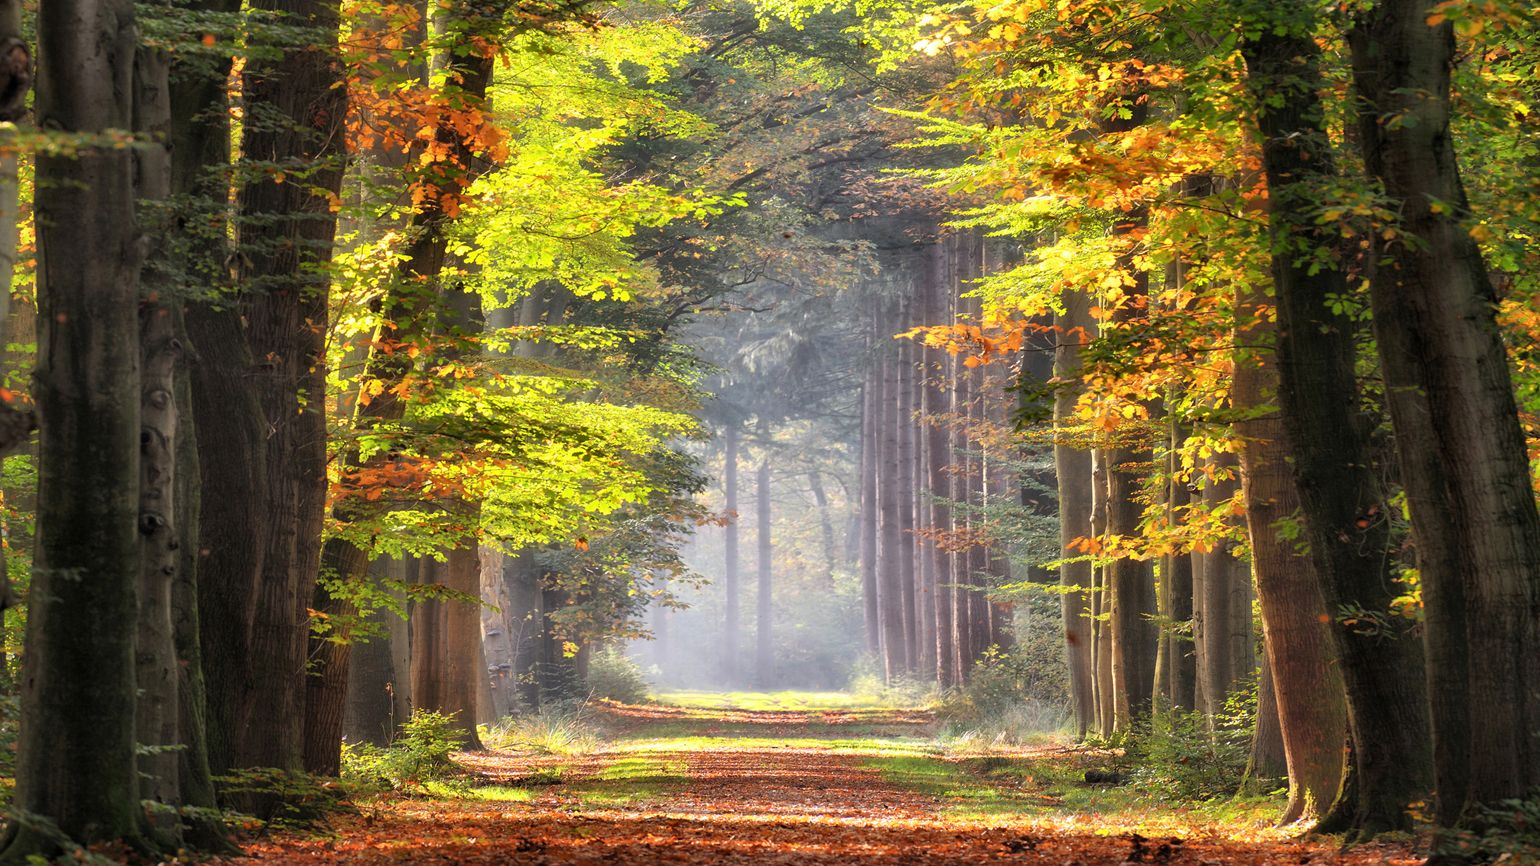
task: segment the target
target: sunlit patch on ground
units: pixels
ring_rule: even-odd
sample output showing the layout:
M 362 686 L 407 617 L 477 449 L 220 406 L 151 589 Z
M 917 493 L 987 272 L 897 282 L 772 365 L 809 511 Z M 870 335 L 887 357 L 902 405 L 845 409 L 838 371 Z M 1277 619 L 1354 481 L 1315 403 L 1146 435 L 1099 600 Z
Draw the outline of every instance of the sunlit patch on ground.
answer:
M 929 735 L 932 722 L 923 711 L 862 705 L 840 707 L 832 696 L 819 696 L 816 708 L 790 707 L 791 698 L 771 694 L 713 710 L 699 692 L 688 701 L 656 706 L 605 705 L 599 714 L 612 739 L 593 753 L 564 756 L 492 752 L 461 756 L 471 775 L 467 785 L 433 798 L 386 797 L 360 804 L 360 814 L 339 818 L 331 838 L 284 836 L 248 845 L 249 857 L 230 862 L 288 864 L 575 864 L 781 864 L 785 866 L 1022 863 L 1032 866 L 1091 866 L 1145 863 L 1168 866 L 1408 866 L 1419 861 L 1406 849 L 1374 845 L 1342 853 L 1329 843 L 1303 842 L 1268 824 L 1275 803 L 1195 808 L 1143 802 L 1131 790 L 1088 786 L 1078 777 L 1098 757 L 1059 745 L 983 751 L 952 752 Z M 823 722 L 829 712 L 860 722 Z

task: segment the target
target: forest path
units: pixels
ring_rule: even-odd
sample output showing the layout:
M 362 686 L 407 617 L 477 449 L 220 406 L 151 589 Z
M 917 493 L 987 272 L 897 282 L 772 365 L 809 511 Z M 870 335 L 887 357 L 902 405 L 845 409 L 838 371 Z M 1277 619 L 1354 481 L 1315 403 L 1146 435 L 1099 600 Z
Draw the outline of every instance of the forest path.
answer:
M 477 783 L 439 798 L 386 797 L 361 803 L 359 813 L 334 819 L 335 833 L 325 838 L 283 834 L 246 845 L 249 856 L 227 862 L 246 864 L 601 864 L 780 864 L 784 866 L 1012 863 L 1033 866 L 1095 866 L 1136 863 L 1176 866 L 1306 866 L 1333 864 L 1401 866 L 1418 862 L 1400 848 L 1362 848 L 1345 855 L 1326 845 L 1298 842 L 1253 820 L 1240 823 L 1131 802 L 1126 794 L 1088 789 L 1074 781 L 1089 758 L 1058 745 L 958 754 L 937 746 L 929 713 L 876 707 L 748 708 L 737 706 L 606 705 L 600 710 L 610 738 L 579 756 L 499 752 L 461 756 Z

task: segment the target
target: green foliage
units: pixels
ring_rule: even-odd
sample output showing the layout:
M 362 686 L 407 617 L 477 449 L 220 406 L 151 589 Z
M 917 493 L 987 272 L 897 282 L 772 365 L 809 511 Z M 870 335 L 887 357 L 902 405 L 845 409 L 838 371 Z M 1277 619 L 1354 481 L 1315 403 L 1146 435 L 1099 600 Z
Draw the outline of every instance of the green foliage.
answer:
M 421 790 L 427 783 L 444 781 L 458 773 L 459 768 L 451 758 L 452 753 L 462 746 L 462 737 L 451 715 L 417 709 L 408 721 L 402 724 L 399 736 L 388 746 L 383 748 L 366 743 L 352 744 L 344 742 L 342 756 L 342 776 L 345 781 L 370 789 L 405 791 Z
M 1468 829 L 1443 833 L 1438 840 L 1436 850 L 1458 858 L 1459 862 L 1505 864 L 1533 863 L 1540 862 L 1540 789 L 1526 798 L 1505 800 L 1493 806 L 1480 808 L 1470 817 Z
M 968 684 L 944 703 L 938 712 L 949 734 L 957 739 L 1015 743 L 1037 739 L 1062 729 L 1068 718 L 1067 691 L 1067 671 L 1062 658 L 1062 648 L 1042 635 L 1047 629 L 1037 629 L 1026 641 L 1010 651 L 1003 651 L 997 647 L 990 647 L 976 664 Z M 1052 628 L 1051 632 L 1056 638 L 1058 630 Z
M 1135 786 L 1160 800 L 1175 801 L 1208 801 L 1233 797 L 1240 789 L 1249 760 L 1251 741 L 1255 727 L 1257 694 L 1256 683 L 1231 693 L 1222 712 L 1210 722 L 1201 712 L 1172 712 L 1164 714 L 1149 728 L 1135 731 L 1125 739 L 1123 761 Z
M 645 702 L 649 697 L 650 685 L 644 677 L 640 668 L 622 649 L 613 646 L 604 648 L 591 655 L 586 683 L 591 697 L 632 704 Z
M 351 809 L 346 799 L 348 791 L 334 780 L 282 769 L 257 767 L 236 769 L 224 775 L 213 777 L 221 803 L 237 803 L 250 814 L 231 813 L 225 816 L 231 825 L 308 830 L 324 826 L 329 815 Z

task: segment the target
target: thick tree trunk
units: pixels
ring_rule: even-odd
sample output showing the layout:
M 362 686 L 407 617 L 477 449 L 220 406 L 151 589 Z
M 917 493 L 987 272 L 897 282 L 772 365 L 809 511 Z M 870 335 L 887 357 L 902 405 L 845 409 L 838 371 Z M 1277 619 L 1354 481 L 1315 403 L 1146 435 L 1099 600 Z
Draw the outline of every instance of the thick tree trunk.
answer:
M 139 840 L 143 819 L 136 762 L 134 649 L 140 557 L 139 516 L 141 407 L 138 296 L 140 261 L 131 150 L 88 144 L 69 153 L 40 153 L 37 158 L 38 298 L 38 354 L 34 393 L 40 427 L 37 538 L 21 687 L 22 718 L 13 806 L 49 821 L 66 837 L 81 844 L 120 839 Z M 89 138 L 131 127 L 132 73 L 138 38 L 131 3 L 124 0 L 55 0 L 39 9 L 40 76 L 37 108 L 40 127 Z M 33 823 L 14 823 L 0 860 L 17 863 L 58 852 L 58 841 Z
M 772 526 L 771 458 L 767 455 L 762 458 L 756 474 L 757 566 L 756 645 L 755 685 L 766 690 L 774 684 L 772 563 L 773 551 Z M 764 447 L 768 447 L 768 431 L 762 427 Z
M 739 435 L 736 422 L 729 422 L 724 432 L 724 505 L 727 521 L 724 530 L 724 616 L 722 658 L 724 680 L 730 688 L 738 684 L 739 609 L 739 566 L 738 449 Z
M 1276 700 L 1289 782 L 1289 800 L 1282 821 L 1319 818 L 1336 798 L 1345 771 L 1347 726 L 1344 686 L 1318 577 L 1310 557 L 1302 553 L 1298 541 L 1285 536 L 1279 525 L 1299 512 L 1299 499 L 1288 462 L 1290 451 L 1280 414 L 1268 406 L 1276 397 L 1278 373 L 1271 345 L 1277 330 L 1262 308 L 1266 300 L 1250 290 L 1239 293 L 1237 309 L 1243 323 L 1237 330 L 1237 344 L 1249 348 L 1236 357 L 1231 390 L 1232 405 L 1246 412 L 1246 419 L 1237 422 L 1234 430 L 1243 443 L 1239 455 L 1249 537 L 1263 626 L 1268 667 Z
M 135 643 L 135 677 L 138 693 L 136 720 L 141 798 L 152 805 L 145 812 L 156 841 L 167 849 L 180 846 L 180 822 L 174 809 L 181 805 L 179 756 L 180 684 L 173 621 L 173 593 L 177 570 L 181 564 L 178 495 L 179 416 L 176 399 L 177 381 L 183 374 L 184 349 L 178 335 L 180 320 L 173 308 L 174 259 L 164 242 L 172 233 L 168 209 L 171 192 L 170 154 L 162 144 L 148 143 L 135 149 L 135 179 L 142 210 L 138 222 L 149 244 L 140 283 L 140 503 L 139 530 L 142 544 Z M 134 129 L 150 142 L 165 142 L 170 127 L 169 60 L 163 51 L 144 47 L 135 61 Z
M 1363 609 L 1375 619 L 1347 618 L 1333 626 L 1346 686 L 1354 750 L 1353 799 L 1335 807 L 1323 828 L 1367 834 L 1410 826 L 1406 805 L 1426 797 L 1430 786 L 1429 736 L 1421 649 L 1388 610 L 1397 589 L 1390 571 L 1388 507 L 1373 469 L 1354 379 L 1353 322 L 1332 309 L 1333 299 L 1347 293 L 1345 273 L 1310 255 L 1281 252 L 1273 256 L 1272 271 L 1277 293 L 1279 388 L 1284 424 L 1294 449 L 1293 465 L 1310 545 L 1328 612 Z M 1337 227 L 1319 225 L 1318 185 L 1335 181 L 1320 98 L 1319 50 L 1314 41 L 1314 19 L 1308 7 L 1291 3 L 1260 9 L 1254 37 L 1243 44 L 1249 87 L 1264 107 L 1258 114 L 1271 209 L 1271 229 L 1277 251 L 1333 250 L 1342 242 Z
M 1255 728 L 1253 732 L 1250 755 L 1241 790 L 1259 794 L 1274 790 L 1277 782 L 1287 777 L 1287 763 L 1276 691 L 1270 666 L 1265 661 L 1261 669 L 1258 691 Z
M 1092 326 L 1089 296 L 1072 291 L 1063 297 L 1063 312 L 1056 316 L 1057 345 L 1054 358 L 1054 376 L 1058 384 L 1054 399 L 1054 453 L 1060 520 L 1060 552 L 1066 561 L 1060 568 L 1062 609 L 1071 705 L 1074 713 L 1078 739 L 1083 739 L 1096 724 L 1091 608 L 1091 592 L 1094 580 L 1092 563 L 1075 544 L 1076 540 L 1092 538 L 1092 454 L 1073 439 L 1071 429 L 1075 405 L 1084 386 L 1079 380 L 1081 348 L 1089 340 Z
M 246 517 L 244 531 L 257 533 L 264 551 L 250 627 L 251 641 L 239 675 L 248 681 L 238 716 L 233 760 L 238 766 L 298 769 L 303 766 L 303 723 L 310 608 L 318 569 L 326 483 L 324 330 L 317 324 L 328 321 L 326 264 L 330 258 L 337 223 L 329 200 L 341 188 L 346 97 L 335 48 L 323 43 L 287 50 L 279 57 L 252 59 L 244 69 L 242 88 L 246 101 L 263 109 L 247 111 L 241 150 L 246 161 L 305 172 L 306 183 L 289 183 L 279 170 L 253 171 L 239 190 L 241 282 L 248 295 L 245 337 L 255 366 L 246 372 L 255 389 L 264 420 L 266 483 Z M 252 5 L 288 24 L 336 34 L 339 22 L 338 0 L 263 0 Z
M 1540 785 L 1540 555 L 1540 523 L 1502 335 L 1494 318 L 1498 300 L 1479 247 L 1468 230 L 1470 215 L 1451 135 L 1450 81 L 1456 46 L 1451 23 L 1426 24 L 1438 4 L 1424 0 L 1387 0 L 1376 5 L 1352 37 L 1364 162 L 1400 215 L 1401 241 L 1383 244 L 1370 286 L 1376 337 L 1407 495 L 1423 590 L 1439 821 L 1451 825 L 1481 806 L 1520 796 Z
M 344 719 L 342 733 L 345 740 L 355 743 L 366 742 L 382 746 L 392 742 L 398 726 L 410 717 L 409 684 L 398 676 L 396 660 L 399 639 L 404 639 L 404 630 L 395 627 L 404 620 L 389 609 L 377 608 L 366 620 L 377 633 L 368 639 L 353 643 L 349 660 Z M 369 571 L 375 592 L 396 594 L 383 583 L 388 577 L 405 583 L 405 562 L 398 559 L 380 559 L 370 564 Z

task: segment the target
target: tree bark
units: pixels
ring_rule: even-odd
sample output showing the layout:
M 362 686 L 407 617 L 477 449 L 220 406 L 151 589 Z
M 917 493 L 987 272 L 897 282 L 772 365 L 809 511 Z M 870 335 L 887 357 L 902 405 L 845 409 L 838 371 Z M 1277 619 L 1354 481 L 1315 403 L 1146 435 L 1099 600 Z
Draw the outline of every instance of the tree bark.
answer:
M 1367 168 L 1382 186 L 1400 220 L 1401 238 L 1377 237 L 1371 295 L 1377 343 L 1405 483 L 1423 590 L 1438 820 L 1447 826 L 1469 817 L 1479 807 L 1522 796 L 1540 784 L 1540 588 L 1540 530 L 1524 433 L 1518 418 L 1504 341 L 1494 316 L 1499 302 L 1478 245 L 1468 229 L 1470 214 L 1450 131 L 1450 85 L 1456 45 L 1451 22 L 1427 25 L 1437 4 L 1420 0 L 1385 0 L 1369 11 L 1351 36 L 1355 81 L 1360 99 L 1360 139 Z
M 1317 223 L 1319 185 L 1336 180 L 1320 102 L 1319 50 L 1314 40 L 1314 19 L 1307 5 L 1289 3 L 1264 8 L 1243 48 L 1249 88 L 1263 107 L 1258 116 L 1269 195 L 1274 252 L 1272 272 L 1277 293 L 1279 390 L 1284 426 L 1295 449 L 1293 466 L 1312 555 L 1328 610 L 1339 618 L 1333 629 L 1344 673 L 1354 753 L 1352 801 L 1340 798 L 1322 828 L 1366 835 L 1410 826 L 1407 805 L 1426 796 L 1429 788 L 1428 724 L 1421 648 L 1387 616 L 1395 590 L 1389 563 L 1387 506 L 1373 469 L 1354 376 L 1353 322 L 1332 308 L 1332 299 L 1348 293 L 1342 266 L 1323 265 L 1310 253 L 1338 249 L 1340 231 Z
M 140 557 L 139 516 L 141 404 L 138 305 L 140 258 L 130 149 L 88 143 L 70 154 L 40 152 L 36 159 L 39 305 L 34 397 L 40 426 L 37 537 L 21 687 L 22 714 L 14 805 L 51 822 L 65 837 L 81 844 L 143 837 L 136 759 L 134 646 Z M 128 0 L 55 0 L 39 9 L 40 74 L 37 107 L 40 127 L 88 137 L 131 128 L 132 71 L 139 36 Z M 58 853 L 60 840 L 34 823 L 12 823 L 1 861 L 18 863 Z
M 1242 443 L 1239 455 L 1250 546 L 1263 626 L 1266 662 L 1276 700 L 1289 782 L 1289 800 L 1282 818 L 1284 823 L 1321 816 L 1337 796 L 1345 772 L 1347 717 L 1342 675 L 1315 566 L 1298 541 L 1286 536 L 1281 525 L 1300 511 L 1299 499 L 1289 465 L 1290 448 L 1280 415 L 1271 404 L 1277 397 L 1278 375 L 1273 350 L 1276 328 L 1263 308 L 1267 299 L 1250 289 L 1238 292 L 1237 311 L 1243 323 L 1237 330 L 1237 345 L 1247 347 L 1236 356 L 1231 389 L 1232 404 L 1245 415 L 1234 427 Z
M 326 263 L 330 260 L 337 223 L 329 203 L 340 188 L 345 154 L 342 126 L 346 111 L 346 94 L 335 46 L 321 43 L 287 50 L 279 57 L 252 59 L 244 68 L 242 90 L 247 103 L 263 109 L 247 111 L 241 151 L 246 161 L 304 173 L 305 183 L 289 183 L 278 170 L 254 170 L 238 190 L 241 282 L 246 293 L 245 336 L 254 367 L 246 371 L 257 395 L 265 425 L 266 483 L 246 517 L 245 532 L 257 531 L 264 550 L 250 628 L 251 642 L 238 675 L 246 677 L 233 757 L 236 766 L 299 769 L 303 766 L 307 650 L 309 645 L 309 611 L 319 566 L 326 486 L 324 323 L 328 320 Z M 338 0 L 263 0 L 252 5 L 282 21 L 323 34 L 336 34 L 340 19 Z
M 1066 560 L 1060 568 L 1061 601 L 1071 704 L 1075 719 L 1078 739 L 1083 739 L 1096 724 L 1091 608 L 1091 593 L 1094 582 L 1092 561 L 1075 545 L 1076 540 L 1092 538 L 1092 452 L 1070 437 L 1075 406 L 1084 387 L 1080 380 L 1081 348 L 1089 340 L 1091 331 L 1090 297 L 1082 293 L 1070 292 L 1063 297 L 1063 312 L 1055 316 L 1057 343 L 1054 356 L 1054 379 L 1057 384 L 1054 399 L 1054 453 L 1060 520 L 1060 555 Z
M 890 684 L 907 672 L 906 643 L 902 573 L 904 555 L 900 514 L 902 503 L 899 481 L 898 418 L 897 396 L 899 383 L 895 358 L 895 346 L 890 334 L 894 329 L 893 312 L 890 308 L 879 320 L 877 336 L 877 356 L 880 360 L 880 387 L 876 416 L 879 420 L 877 479 L 879 543 L 877 553 L 877 595 L 882 647 L 884 681 Z
M 952 531 L 952 517 L 947 498 L 950 481 L 947 470 L 950 460 L 945 414 L 949 410 L 947 377 L 948 360 L 941 350 L 928 350 L 927 355 L 931 362 L 922 396 L 922 410 L 926 420 L 924 446 L 926 451 L 927 473 L 925 484 L 929 501 L 927 522 L 933 535 L 927 545 L 934 558 L 934 588 L 935 679 L 944 690 L 957 684 L 952 624 L 953 587 L 955 579 L 952 567 L 954 558 L 941 547 L 941 538 Z M 944 324 L 947 318 L 947 293 L 951 285 L 952 275 L 950 250 L 957 243 L 954 236 L 937 242 L 931 249 L 931 277 L 926 298 L 928 323 Z

